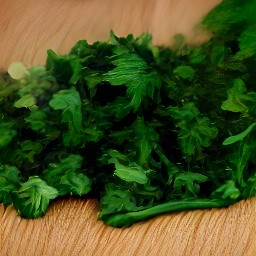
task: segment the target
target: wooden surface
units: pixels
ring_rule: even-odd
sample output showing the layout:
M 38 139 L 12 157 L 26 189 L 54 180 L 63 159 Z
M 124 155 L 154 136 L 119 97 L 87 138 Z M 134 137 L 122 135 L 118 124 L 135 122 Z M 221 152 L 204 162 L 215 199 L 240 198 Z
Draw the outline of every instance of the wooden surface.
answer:
M 150 220 L 138 223 L 129 228 L 121 229 L 114 229 L 97 220 L 97 202 L 93 200 L 84 200 L 74 199 L 60 200 L 52 204 L 46 216 L 36 220 L 26 220 L 16 216 L 15 211 L 10 207 L 4 212 L 2 206 L 0 210 L 1 246 L 0 255 L 9 256 L 19 255 L 26 256 L 58 255 L 62 256 L 83 255 L 93 256 L 150 255 L 154 256 L 163 255 L 179 256 L 183 255 L 194 256 L 200 255 L 205 256 L 215 255 L 230 256 L 256 256 L 255 239 L 255 212 L 256 198 L 250 200 L 241 202 L 228 208 L 224 209 L 200 210 L 162 215 Z
M 0 0 L 0 70 L 6 68 L 12 61 L 21 60 L 27 65 L 44 63 L 47 49 L 51 48 L 61 53 L 67 52 L 74 43 L 80 39 L 86 39 L 90 42 L 101 40 L 108 40 L 111 28 L 118 36 L 125 36 L 130 33 L 132 33 L 138 36 L 143 32 L 151 32 L 154 36 L 154 42 L 157 44 L 170 44 L 172 36 L 177 33 L 185 33 L 189 42 L 201 42 L 205 37 L 197 30 L 193 28 L 200 20 L 219 0 L 107 0 L 9 0 Z
M 12 206 L 5 210 L 0 204 L 0 256 L 61 255 L 162 255 L 192 255 L 255 256 L 256 224 L 255 216 L 256 198 L 223 209 L 201 210 L 162 215 L 148 221 L 136 224 L 130 228 L 122 229 L 114 229 L 105 225 L 97 219 L 98 206 L 96 200 L 82 200 L 76 199 L 58 200 L 52 204 L 49 211 L 45 217 L 37 220 L 25 220 L 18 217 Z M 113 29 L 120 37 L 132 33 L 138 35 L 142 32 L 153 32 L 155 44 L 171 44 L 171 35 L 179 32 L 186 33 L 188 41 L 196 43 L 205 40 L 205 36 L 192 28 L 207 11 L 213 7 L 219 0 L 115 0 L 0 0 L 0 69 L 5 71 L 11 62 L 17 60 L 22 61 L 27 65 L 44 64 L 46 49 L 51 48 L 61 53 L 66 53 L 78 39 L 87 39 L 91 42 L 108 38 L 109 30 Z

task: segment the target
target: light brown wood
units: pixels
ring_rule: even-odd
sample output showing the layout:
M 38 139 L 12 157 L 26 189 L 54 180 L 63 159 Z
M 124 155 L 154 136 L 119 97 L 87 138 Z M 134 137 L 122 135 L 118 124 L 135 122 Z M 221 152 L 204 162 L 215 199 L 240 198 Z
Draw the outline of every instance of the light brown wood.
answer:
M 154 43 L 159 44 L 170 44 L 172 36 L 177 33 L 186 33 L 188 42 L 199 42 L 205 39 L 204 34 L 193 28 L 206 13 L 221 0 L 125 0 L 28 0 L 24 1 L 16 0 L 0 0 L 0 70 L 6 68 L 11 62 L 16 60 L 23 61 L 26 65 L 41 64 L 45 63 L 46 51 L 49 47 L 61 53 L 66 53 L 75 42 L 80 39 L 86 39 L 90 42 L 101 40 L 108 40 L 111 28 L 118 36 L 125 36 L 130 33 L 132 33 L 138 36 L 143 32 L 151 32 L 154 36 Z
M 8 207 L 6 211 L 0 204 L 0 256 L 71 255 L 156 255 L 195 255 L 252 256 L 256 255 L 255 241 L 256 237 L 256 222 L 255 217 L 256 197 L 224 209 L 201 210 L 162 215 L 148 221 L 142 222 L 125 229 L 115 229 L 107 226 L 97 220 L 98 205 L 95 200 L 65 199 L 54 202 L 45 217 L 37 220 L 27 220 L 19 218 L 12 207 Z M 131 33 L 138 35 L 143 32 L 151 32 L 154 36 L 154 43 L 170 45 L 172 36 L 176 33 L 185 33 L 189 42 L 197 43 L 205 39 L 205 35 L 193 28 L 203 15 L 221 0 L 101 0 L 0 0 L 0 69 L 5 71 L 11 62 L 17 60 L 22 61 L 27 65 L 35 65 L 45 63 L 46 49 L 51 48 L 60 53 L 66 53 L 78 39 L 87 39 L 91 42 L 108 39 L 109 30 L 113 29 L 120 37 Z
M 10 207 L 4 212 L 3 207 L 0 207 L 1 240 L 0 255 L 7 256 L 20 255 L 24 256 L 59 255 L 65 256 L 90 255 L 94 256 L 109 255 L 113 256 L 130 255 L 168 255 L 179 256 L 183 255 L 194 256 L 202 255 L 245 256 L 256 256 L 255 239 L 255 212 L 256 198 L 249 200 L 240 202 L 228 208 L 224 209 L 200 210 L 162 215 L 147 221 L 138 223 L 129 228 L 121 229 L 116 229 L 105 225 L 97 219 L 98 206 L 96 200 L 85 200 L 73 199 L 59 200 L 53 203 L 45 217 L 37 220 L 26 220 L 16 216 L 15 211 Z

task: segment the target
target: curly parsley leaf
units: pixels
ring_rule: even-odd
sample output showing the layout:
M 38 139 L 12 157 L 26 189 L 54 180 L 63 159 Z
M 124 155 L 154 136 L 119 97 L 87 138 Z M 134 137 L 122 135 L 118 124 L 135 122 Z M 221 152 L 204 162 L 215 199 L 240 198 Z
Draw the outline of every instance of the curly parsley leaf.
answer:
M 122 53 L 117 53 L 112 62 L 116 67 L 104 75 L 104 80 L 110 83 L 114 86 L 126 85 L 127 89 L 127 96 L 131 99 L 130 103 L 134 110 L 134 112 L 138 110 L 142 102 L 146 97 L 153 98 L 155 90 L 161 87 L 161 81 L 158 77 L 157 72 L 150 68 L 148 65 L 141 57 L 134 53 L 126 52 L 120 52 Z
M 180 128 L 178 132 L 178 141 L 182 151 L 185 156 L 189 156 L 193 155 L 197 151 L 201 151 L 201 146 L 205 147 L 209 147 L 211 145 L 212 141 L 217 135 L 218 131 L 216 127 L 211 127 L 210 120 L 206 117 L 200 117 L 199 112 L 193 103 L 187 103 L 182 108 L 172 107 L 167 110 L 173 116 L 176 121 L 176 126 Z

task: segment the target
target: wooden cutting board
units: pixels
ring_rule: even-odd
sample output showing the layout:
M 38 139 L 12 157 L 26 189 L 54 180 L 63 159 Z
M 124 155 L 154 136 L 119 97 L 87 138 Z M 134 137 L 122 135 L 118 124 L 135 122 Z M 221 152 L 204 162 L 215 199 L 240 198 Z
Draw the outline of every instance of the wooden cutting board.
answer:
M 137 0 L 38 0 L 28 0 L 24 1 L 16 0 L 0 0 L 0 70 L 6 68 L 12 61 L 21 60 L 27 65 L 38 64 L 44 64 L 46 56 L 46 50 L 50 48 L 64 54 L 80 39 L 86 39 L 91 43 L 100 40 L 107 40 L 111 29 L 119 36 L 125 36 L 130 33 L 132 33 L 137 36 L 144 32 L 151 32 L 154 36 L 154 43 L 159 44 L 171 44 L 173 34 L 182 33 L 187 35 L 187 41 L 197 43 L 205 39 L 205 35 L 194 27 L 200 20 L 213 6 L 217 4 L 220 0 Z
M 98 204 L 95 200 L 69 199 L 55 201 L 44 218 L 33 220 L 20 219 L 12 207 L 5 209 L 0 204 L 0 256 L 68 255 L 140 255 L 191 255 L 256 256 L 255 242 L 256 238 L 256 198 L 240 202 L 228 208 L 222 209 L 200 210 L 162 215 L 148 221 L 138 223 L 129 228 L 123 229 L 114 229 L 97 220 Z M 21 61 L 28 65 L 44 64 L 46 56 L 46 51 L 49 47 L 60 53 L 66 53 L 78 39 L 87 39 L 91 42 L 108 39 L 109 30 L 113 29 L 117 35 L 124 36 L 130 33 L 137 35 L 143 32 L 154 33 L 154 43 L 167 45 L 171 44 L 171 35 L 178 33 L 186 33 L 189 42 L 198 43 L 208 37 L 204 34 L 193 28 L 200 18 L 221 0 L 125 0 L 28 0 L 24 1 L 16 0 L 0 0 L 0 69 L 5 70 L 12 61 Z
M 144 256 L 148 255 L 157 256 L 161 255 L 180 256 L 209 256 L 213 255 L 232 256 L 256 256 L 255 239 L 255 218 L 256 198 L 249 200 L 240 202 L 228 208 L 224 209 L 199 210 L 186 212 L 167 214 L 142 222 L 135 224 L 131 228 L 118 229 L 107 226 L 97 219 L 98 205 L 95 200 L 85 200 L 73 199 L 59 200 L 53 203 L 45 217 L 35 220 L 26 220 L 16 216 L 16 212 L 10 207 L 4 212 L 3 207 L 0 207 L 0 221 L 1 239 L 0 256 L 40 256 L 44 255 L 77 256 L 83 255 L 88 256 L 120 256 L 133 255 Z

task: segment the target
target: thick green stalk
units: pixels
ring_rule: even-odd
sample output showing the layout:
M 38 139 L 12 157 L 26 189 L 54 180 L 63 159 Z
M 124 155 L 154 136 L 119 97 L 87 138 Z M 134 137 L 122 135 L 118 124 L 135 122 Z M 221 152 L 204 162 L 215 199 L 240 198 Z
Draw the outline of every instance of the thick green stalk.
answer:
M 215 208 L 225 207 L 237 202 L 233 200 L 215 199 L 185 199 L 183 200 L 175 200 L 169 201 L 165 203 L 160 204 L 147 209 L 135 212 L 121 213 L 117 214 L 113 214 L 103 220 L 107 223 L 106 224 L 110 225 L 114 227 L 127 227 L 131 225 L 136 222 L 151 218 L 160 214 L 179 211 L 186 210 L 198 209 Z

